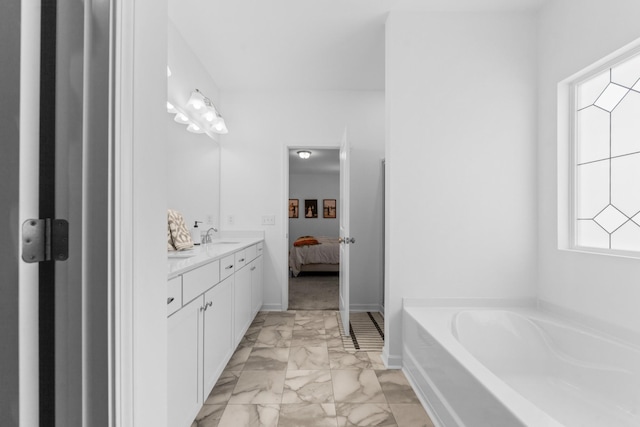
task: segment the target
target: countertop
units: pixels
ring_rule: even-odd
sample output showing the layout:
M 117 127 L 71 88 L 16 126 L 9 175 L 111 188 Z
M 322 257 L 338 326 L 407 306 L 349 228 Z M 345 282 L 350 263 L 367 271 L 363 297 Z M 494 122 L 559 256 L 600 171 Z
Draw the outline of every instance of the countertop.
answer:
M 176 277 L 189 271 L 224 257 L 237 251 L 263 241 L 263 237 L 232 237 L 223 239 L 215 239 L 212 243 L 195 246 L 191 250 L 168 253 L 168 279 Z M 182 257 L 177 258 L 173 257 L 169 257 L 169 254 L 178 254 Z M 194 256 L 183 257 L 192 254 Z

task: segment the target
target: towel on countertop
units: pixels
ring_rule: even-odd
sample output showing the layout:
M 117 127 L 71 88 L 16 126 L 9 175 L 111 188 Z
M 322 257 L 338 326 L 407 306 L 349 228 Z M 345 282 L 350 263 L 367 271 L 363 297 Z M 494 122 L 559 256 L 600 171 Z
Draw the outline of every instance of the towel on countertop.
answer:
M 170 208 L 168 211 L 168 250 L 178 250 L 191 249 L 194 245 L 190 233 L 187 228 L 183 217 L 181 213 Z

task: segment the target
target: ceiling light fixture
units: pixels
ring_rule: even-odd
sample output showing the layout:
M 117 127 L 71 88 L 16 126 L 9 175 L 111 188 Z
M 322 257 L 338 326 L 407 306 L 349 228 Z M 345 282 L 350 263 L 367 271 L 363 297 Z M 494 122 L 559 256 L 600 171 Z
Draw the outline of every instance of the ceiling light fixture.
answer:
M 298 151 L 297 153 L 300 158 L 303 159 L 307 159 L 311 156 L 311 152 L 309 151 Z

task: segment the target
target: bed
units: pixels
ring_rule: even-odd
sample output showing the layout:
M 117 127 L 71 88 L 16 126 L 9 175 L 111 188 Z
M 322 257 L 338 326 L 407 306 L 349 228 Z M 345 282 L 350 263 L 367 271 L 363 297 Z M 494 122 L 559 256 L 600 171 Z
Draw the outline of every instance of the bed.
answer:
M 302 272 L 339 272 L 339 264 L 340 258 L 338 238 L 326 237 L 318 237 L 304 236 L 296 240 L 289 253 L 289 267 L 294 277 L 296 277 Z

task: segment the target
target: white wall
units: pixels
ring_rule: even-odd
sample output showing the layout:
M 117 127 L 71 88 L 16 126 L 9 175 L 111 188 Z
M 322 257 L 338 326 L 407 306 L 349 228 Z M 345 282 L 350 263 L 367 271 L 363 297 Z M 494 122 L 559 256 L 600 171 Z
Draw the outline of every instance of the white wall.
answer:
M 289 183 L 289 198 L 299 200 L 299 217 L 289 219 L 289 248 L 298 237 L 306 235 L 319 236 L 338 237 L 339 233 L 339 213 L 336 211 L 336 218 L 323 218 L 323 199 L 332 199 L 339 200 L 340 187 L 339 184 L 339 173 L 300 173 L 296 174 L 290 174 Z M 318 205 L 318 218 L 306 218 L 304 210 L 305 199 L 317 199 Z
M 636 17 L 640 15 L 640 2 L 628 0 L 613 0 L 605 2 L 597 0 L 556 0 L 542 9 L 539 16 L 539 144 L 538 148 L 539 276 L 539 298 L 561 308 L 640 336 L 640 311 L 637 306 L 640 299 L 640 262 L 636 259 L 631 259 L 558 250 L 557 222 L 557 156 L 556 152 L 557 104 L 556 97 L 557 83 L 638 38 L 640 33 Z
M 530 298 L 535 296 L 536 272 L 536 187 L 535 172 L 536 32 L 534 15 L 516 12 L 494 13 L 392 13 L 388 18 L 386 30 L 387 162 L 387 236 L 386 291 L 386 345 L 384 354 L 391 364 L 399 364 L 401 353 L 401 298 L 464 297 Z
M 205 232 L 209 226 L 219 227 L 220 171 L 220 155 L 219 138 L 215 141 L 205 134 L 195 134 L 186 131 L 186 125 L 175 123 L 173 114 L 166 114 L 168 145 L 167 179 L 168 183 L 167 191 L 168 207 L 180 211 L 184 216 L 188 226 L 192 227 L 196 220 L 206 222 L 201 226 Z M 171 70 L 171 75 L 168 79 L 168 99 L 174 106 L 184 106 L 193 91 L 197 88 L 213 101 L 216 106 L 220 106 L 220 91 L 212 77 L 207 72 L 201 62 L 188 45 L 173 23 L 169 20 L 168 35 L 168 64 Z M 210 216 L 212 220 L 210 224 L 207 221 Z
M 166 373 L 167 369 L 166 289 L 167 271 L 166 245 L 167 171 L 166 84 L 167 44 L 167 0 L 139 0 L 135 2 L 122 2 L 116 34 L 118 47 L 116 56 L 119 66 L 116 76 L 115 133 L 116 154 L 114 161 L 116 171 L 115 200 L 114 279 L 116 287 L 113 297 L 114 302 L 113 325 L 116 337 L 114 352 L 116 384 L 115 422 L 123 426 L 152 425 L 162 427 L 166 426 L 165 404 L 167 397 Z
M 224 230 L 264 230 L 266 239 L 264 269 L 265 307 L 269 309 L 281 309 L 282 292 L 287 284 L 287 262 L 288 240 L 285 229 L 288 222 L 288 193 L 285 189 L 285 161 L 288 157 L 286 146 L 332 147 L 337 149 L 346 125 L 352 146 L 352 187 L 359 191 L 352 191 L 352 233 L 359 242 L 351 248 L 352 264 L 351 301 L 360 304 L 377 304 L 381 296 L 382 219 L 381 184 L 379 163 L 384 155 L 384 94 L 380 92 L 297 92 L 293 93 L 271 92 L 224 92 L 224 114 L 229 130 L 222 143 L 221 210 Z M 264 215 L 276 215 L 276 226 L 263 226 L 260 219 Z M 228 224 L 228 215 L 234 215 L 234 224 Z

